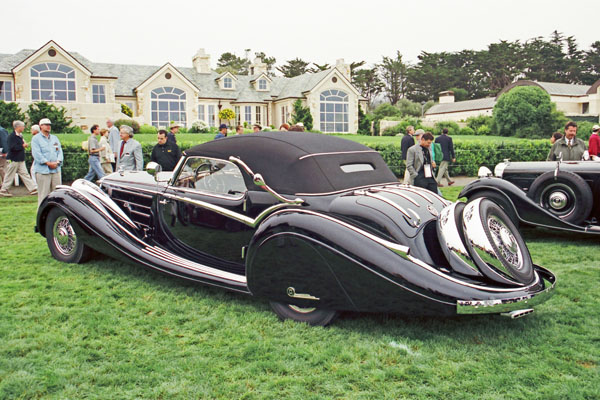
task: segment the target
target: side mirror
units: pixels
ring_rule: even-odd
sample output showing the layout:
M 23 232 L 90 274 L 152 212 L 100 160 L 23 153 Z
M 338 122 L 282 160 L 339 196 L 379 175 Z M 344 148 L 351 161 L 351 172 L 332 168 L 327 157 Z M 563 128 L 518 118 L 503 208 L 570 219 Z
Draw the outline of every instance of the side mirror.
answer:
M 146 167 L 146 172 L 151 175 L 156 179 L 157 179 L 157 175 L 160 171 L 161 173 L 162 168 L 159 163 L 153 162 L 149 162 Z

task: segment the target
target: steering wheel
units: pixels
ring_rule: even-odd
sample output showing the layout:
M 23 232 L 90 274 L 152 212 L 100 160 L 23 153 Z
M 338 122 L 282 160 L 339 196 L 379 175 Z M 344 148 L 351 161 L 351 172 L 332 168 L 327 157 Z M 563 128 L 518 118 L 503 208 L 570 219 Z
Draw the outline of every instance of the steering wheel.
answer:
M 194 173 L 195 177 L 195 189 L 205 190 L 218 193 L 222 193 L 225 191 L 226 185 L 222 175 L 217 173 L 221 170 L 219 167 L 209 163 L 203 163 L 196 168 Z

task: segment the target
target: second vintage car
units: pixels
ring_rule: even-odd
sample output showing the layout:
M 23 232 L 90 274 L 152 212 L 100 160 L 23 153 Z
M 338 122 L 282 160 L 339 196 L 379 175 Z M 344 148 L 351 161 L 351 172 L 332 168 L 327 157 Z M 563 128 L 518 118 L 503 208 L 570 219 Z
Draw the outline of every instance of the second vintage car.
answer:
M 328 325 L 341 310 L 434 315 L 502 313 L 515 318 L 533 312 L 532 307 L 548 298 L 556 284 L 553 273 L 534 264 L 518 230 L 498 205 L 487 199 L 452 203 L 434 193 L 399 183 L 378 152 L 355 142 L 327 135 L 293 132 L 267 132 L 219 139 L 188 149 L 173 172 L 162 172 L 151 162 L 145 172 L 120 172 L 105 177 L 99 187 L 82 179 L 57 189 L 42 202 L 37 217 L 37 230 L 46 237 L 52 256 L 66 262 L 82 262 L 91 249 L 171 275 L 268 299 L 279 317 L 318 325 Z
M 523 224 L 584 233 L 600 234 L 600 161 L 562 161 L 516 162 L 506 160 L 496 166 L 493 174 L 483 166 L 479 173 L 480 179 L 466 185 L 459 196 L 473 200 L 477 198 L 488 198 L 500 205 L 516 224 Z

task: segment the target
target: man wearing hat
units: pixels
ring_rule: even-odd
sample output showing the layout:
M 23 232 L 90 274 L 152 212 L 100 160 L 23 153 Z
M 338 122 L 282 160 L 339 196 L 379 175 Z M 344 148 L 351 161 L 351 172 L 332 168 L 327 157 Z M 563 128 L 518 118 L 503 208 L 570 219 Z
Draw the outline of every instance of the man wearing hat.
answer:
M 227 136 L 227 125 L 225 124 L 220 124 L 219 128 L 219 132 L 217 134 L 214 139 L 218 139 L 223 138 Z
M 600 126 L 596 124 L 592 128 L 592 133 L 590 136 L 588 144 L 590 157 L 594 156 L 598 157 L 600 152 Z
M 40 133 L 32 137 L 31 144 L 32 153 L 34 160 L 34 170 L 38 187 L 38 206 L 46 197 L 50 193 L 61 183 L 61 168 L 63 161 L 63 152 L 60 142 L 57 137 L 51 134 L 51 122 L 48 118 L 44 118 L 39 121 Z
M 116 161 L 117 171 L 123 170 L 124 171 L 143 171 L 143 156 L 141 144 L 137 141 L 133 139 L 134 134 L 132 128 L 127 125 L 121 125 L 120 130 L 120 134 L 121 140 L 118 153 L 116 155 Z
M 179 131 L 179 128 L 182 126 L 178 123 L 174 123 L 170 125 L 170 131 L 167 135 L 167 140 L 173 143 L 174 144 L 176 144 L 176 135 Z

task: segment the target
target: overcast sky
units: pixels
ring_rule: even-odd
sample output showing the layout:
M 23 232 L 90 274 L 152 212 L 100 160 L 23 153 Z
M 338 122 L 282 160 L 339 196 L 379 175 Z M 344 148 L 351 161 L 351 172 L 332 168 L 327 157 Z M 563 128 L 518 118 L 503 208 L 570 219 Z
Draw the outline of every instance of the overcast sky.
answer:
M 191 67 L 191 59 L 200 47 L 210 53 L 213 69 L 220 54 L 229 51 L 243 57 L 246 48 L 276 57 L 278 65 L 296 57 L 312 62 L 335 64 L 336 59 L 343 58 L 348 62 L 364 60 L 369 64 L 378 63 L 383 55 L 393 56 L 398 49 L 406 61 L 415 63 L 420 52 L 457 51 L 464 49 L 482 50 L 491 43 L 501 40 L 525 40 L 538 36 L 547 37 L 555 30 L 576 38 L 581 49 L 587 50 L 593 42 L 600 39 L 600 0 L 569 1 L 510 0 L 496 1 L 438 0 L 402 2 L 373 0 L 353 1 L 306 0 L 302 1 L 234 0 L 229 1 L 133 0 L 103 0 L 94 2 L 82 0 L 13 0 L 1 2 L 2 22 L 0 30 L 0 53 L 15 53 L 22 49 L 36 49 L 52 39 L 68 51 L 76 51 L 94 62 L 159 65 L 169 62 L 179 67 Z

